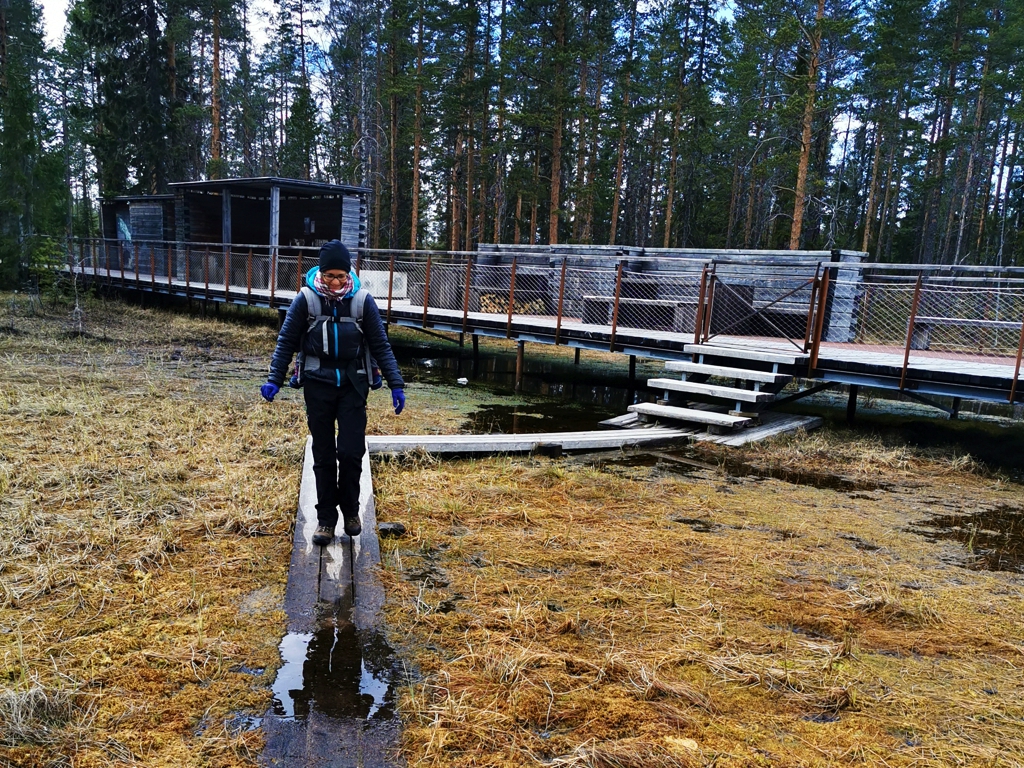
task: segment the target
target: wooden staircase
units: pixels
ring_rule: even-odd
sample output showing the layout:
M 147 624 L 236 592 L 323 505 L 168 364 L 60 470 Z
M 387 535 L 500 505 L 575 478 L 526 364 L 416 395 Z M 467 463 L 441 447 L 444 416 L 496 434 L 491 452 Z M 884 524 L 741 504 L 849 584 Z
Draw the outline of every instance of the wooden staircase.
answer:
M 686 345 L 685 351 L 691 355 L 691 361 L 666 362 L 665 370 L 680 373 L 682 378 L 657 378 L 648 380 L 648 386 L 665 394 L 657 403 L 643 403 L 629 406 L 628 410 L 642 422 L 685 422 L 705 425 L 713 432 L 743 428 L 759 423 L 758 414 L 775 400 L 777 394 L 796 376 L 806 371 L 808 357 L 805 353 L 703 344 Z M 731 380 L 731 385 L 707 383 L 712 379 Z

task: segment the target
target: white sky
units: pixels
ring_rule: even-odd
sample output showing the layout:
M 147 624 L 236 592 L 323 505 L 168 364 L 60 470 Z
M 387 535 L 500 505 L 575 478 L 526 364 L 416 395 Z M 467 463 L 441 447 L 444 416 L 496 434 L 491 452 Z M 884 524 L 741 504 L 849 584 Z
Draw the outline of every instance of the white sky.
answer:
M 59 46 L 63 38 L 68 4 L 68 0 L 37 0 L 42 9 L 44 33 L 47 44 L 52 47 Z
M 45 39 L 48 45 L 52 47 L 59 47 L 63 40 L 65 30 L 67 10 L 69 5 L 69 0 L 36 0 L 42 11 L 42 17 Z M 261 23 L 255 23 L 258 18 L 258 12 L 262 10 L 269 10 L 272 6 L 272 0 L 250 0 L 250 33 L 257 48 L 261 47 L 266 41 L 266 31 Z

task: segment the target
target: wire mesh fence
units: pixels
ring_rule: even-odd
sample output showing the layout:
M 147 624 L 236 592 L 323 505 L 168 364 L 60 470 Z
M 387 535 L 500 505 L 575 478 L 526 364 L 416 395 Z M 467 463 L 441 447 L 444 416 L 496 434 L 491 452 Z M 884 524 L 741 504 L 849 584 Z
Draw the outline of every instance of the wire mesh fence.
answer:
M 813 260 L 792 263 L 674 258 L 625 258 L 547 253 L 532 250 L 478 253 L 371 250 L 357 251 L 355 269 L 382 309 L 427 323 L 431 313 L 448 320 L 492 315 L 503 320 L 569 328 L 573 326 L 653 335 L 670 334 L 710 341 L 739 337 L 780 340 L 799 348 L 840 343 L 905 355 L 910 362 L 929 357 L 961 357 L 1011 363 L 1020 357 L 1024 316 L 1024 279 L 996 274 L 950 274 L 948 268 L 886 267 Z M 302 285 L 317 259 L 317 248 L 132 242 L 93 239 L 73 241 L 68 251 L 70 264 L 109 282 L 206 297 L 222 291 L 227 299 L 283 306 Z

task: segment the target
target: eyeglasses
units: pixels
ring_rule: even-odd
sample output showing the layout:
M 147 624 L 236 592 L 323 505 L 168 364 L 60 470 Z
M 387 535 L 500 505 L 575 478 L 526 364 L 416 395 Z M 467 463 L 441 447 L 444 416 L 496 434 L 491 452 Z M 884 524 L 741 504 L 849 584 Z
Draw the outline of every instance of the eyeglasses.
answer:
M 332 274 L 321 273 L 322 276 L 325 282 L 332 283 L 344 283 L 348 279 L 349 275 L 348 273 L 344 273 L 340 275 Z

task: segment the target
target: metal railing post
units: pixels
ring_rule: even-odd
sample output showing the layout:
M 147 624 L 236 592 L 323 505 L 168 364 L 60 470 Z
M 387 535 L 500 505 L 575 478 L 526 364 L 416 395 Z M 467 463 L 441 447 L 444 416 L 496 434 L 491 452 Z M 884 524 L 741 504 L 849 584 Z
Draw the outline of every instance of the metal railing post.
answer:
M 562 261 L 558 300 L 555 339 L 555 345 L 560 344 L 560 335 L 563 313 L 563 306 L 566 277 L 567 257 L 564 256 Z
M 709 276 L 707 292 L 705 313 L 702 319 L 702 326 L 701 343 L 706 342 L 710 336 L 710 327 L 712 316 L 716 282 L 717 282 L 717 275 L 713 268 Z
M 136 290 L 140 290 L 141 281 L 140 281 L 139 258 L 139 243 L 134 243 L 134 270 L 135 286 Z
M 172 274 L 172 248 L 170 243 L 167 248 L 167 256 L 166 260 L 167 272 L 168 295 L 171 295 L 173 289 Z
M 251 247 L 248 251 L 246 267 L 246 281 L 247 299 L 251 305 L 252 293 L 252 283 L 251 279 L 252 275 L 252 269 L 253 251 Z
M 423 297 L 422 327 L 426 329 L 429 301 L 429 294 L 432 259 L 432 254 L 428 254 L 428 256 L 425 273 L 425 279 Z
M 922 284 L 922 274 L 919 273 L 916 283 L 912 301 L 911 313 L 909 318 L 905 346 L 904 359 L 901 374 L 899 390 L 903 391 L 905 384 L 909 362 L 910 351 L 915 324 L 916 315 L 918 310 L 919 303 Z
M 817 365 L 822 338 L 830 291 L 830 272 L 825 270 L 822 277 L 820 291 L 818 292 L 817 313 L 811 344 L 810 371 L 814 370 Z
M 805 328 L 804 345 L 803 352 L 807 352 L 811 337 L 814 324 L 815 301 L 819 286 L 820 262 L 816 267 L 815 277 L 811 283 L 811 294 L 809 302 Z
M 300 248 L 297 253 L 297 265 L 296 288 L 296 292 L 300 292 L 302 287 L 302 276 L 303 272 L 302 267 L 302 251 Z
M 155 249 L 151 244 L 150 248 L 151 276 L 151 290 L 155 292 L 156 281 L 155 280 Z
M 204 300 L 209 300 L 209 264 L 210 250 L 208 246 L 206 247 L 204 257 Z M 204 311 L 205 313 L 205 306 Z
M 1015 371 L 1009 397 L 1009 401 L 1012 405 L 1015 399 L 1017 383 L 1020 372 L 1022 357 L 1022 353 L 1024 353 L 1024 319 L 1022 319 L 1021 327 L 1015 365 Z
M 507 316 L 506 337 L 511 339 L 511 327 L 514 303 L 514 296 L 517 267 L 517 256 L 513 256 L 513 259 L 511 267 L 509 297 L 507 308 Z
M 185 293 L 186 297 L 190 297 L 191 293 L 190 278 L 190 271 L 191 251 L 190 247 L 186 246 L 185 251 L 185 267 L 184 271 L 185 283 Z
M 270 249 L 269 258 L 269 276 L 270 297 L 269 301 L 271 308 L 273 308 L 276 288 L 276 278 L 278 255 L 278 249 L 276 245 Z
M 225 261 L 224 268 L 225 292 L 225 303 L 229 303 L 230 299 L 230 276 L 231 254 L 230 244 L 224 251 L 224 257 Z
M 610 341 L 609 350 L 615 352 L 615 339 L 617 327 L 619 308 L 624 261 L 619 261 L 616 276 L 616 282 L 612 312 Z
M 388 297 L 386 317 L 386 322 L 389 326 L 391 322 L 391 315 L 393 296 L 394 266 L 395 268 L 395 254 L 392 250 L 390 257 L 389 268 Z
M 706 293 L 708 273 L 708 268 L 706 263 L 702 269 L 701 278 L 698 295 L 698 300 L 695 315 L 694 338 L 694 344 L 699 344 L 701 339 L 701 334 L 703 326 L 704 306 Z
M 470 290 L 472 275 L 473 258 L 471 255 L 467 257 L 464 292 L 462 330 L 462 334 L 467 333 L 468 321 L 468 316 L 470 296 Z

